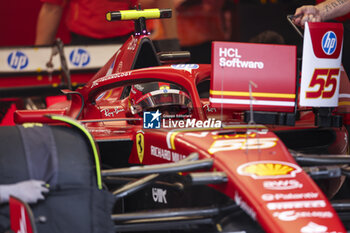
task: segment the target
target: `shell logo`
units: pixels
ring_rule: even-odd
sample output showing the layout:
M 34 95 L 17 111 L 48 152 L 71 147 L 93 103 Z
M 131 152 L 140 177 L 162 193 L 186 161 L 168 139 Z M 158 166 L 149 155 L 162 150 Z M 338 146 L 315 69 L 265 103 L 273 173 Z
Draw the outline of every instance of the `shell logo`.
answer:
M 286 162 L 280 161 L 253 161 L 255 162 L 246 163 L 242 165 L 237 168 L 237 172 L 241 175 L 253 177 L 251 178 L 256 179 L 269 179 L 286 178 L 295 177 L 297 173 L 300 173 L 302 169 L 298 166 L 294 164 Z

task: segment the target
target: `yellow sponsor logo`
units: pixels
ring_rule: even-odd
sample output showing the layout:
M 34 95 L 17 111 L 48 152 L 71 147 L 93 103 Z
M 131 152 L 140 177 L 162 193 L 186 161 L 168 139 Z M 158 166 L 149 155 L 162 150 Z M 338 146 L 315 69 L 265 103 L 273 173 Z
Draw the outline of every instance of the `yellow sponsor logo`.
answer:
M 39 123 L 24 123 L 21 125 L 25 128 L 32 128 L 36 126 L 37 127 L 43 127 L 43 124 Z
M 222 139 L 230 139 L 245 138 L 255 138 L 257 134 L 255 133 L 251 133 L 253 134 L 242 134 L 226 135 L 215 135 L 211 137 L 215 140 Z
M 137 152 L 139 160 L 142 164 L 143 161 L 144 155 L 144 148 L 145 150 L 144 143 L 144 135 L 142 133 L 138 133 L 136 136 L 136 144 Z
M 242 175 L 249 176 L 250 176 L 255 179 L 265 179 L 269 178 L 271 179 L 280 178 L 295 177 L 297 173 L 301 173 L 301 168 L 294 164 L 286 162 L 280 161 L 254 161 L 256 162 L 252 162 L 244 164 L 238 167 L 237 172 Z
M 208 150 L 209 153 L 212 154 L 219 152 L 225 151 L 240 150 L 247 150 L 266 149 L 271 148 L 275 146 L 276 146 L 278 139 L 276 138 L 250 138 L 246 139 L 226 139 L 228 140 L 220 139 L 214 141 Z

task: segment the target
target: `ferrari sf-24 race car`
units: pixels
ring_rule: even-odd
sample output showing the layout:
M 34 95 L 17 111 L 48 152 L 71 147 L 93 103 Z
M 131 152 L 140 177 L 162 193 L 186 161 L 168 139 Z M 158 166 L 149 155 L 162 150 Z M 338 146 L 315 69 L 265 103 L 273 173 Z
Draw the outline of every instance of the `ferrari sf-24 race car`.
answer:
M 178 64 L 176 60 L 186 58 L 186 53 L 156 53 L 145 25 L 145 19 L 170 17 L 171 11 L 153 9 L 111 12 L 107 14 L 107 20 L 135 20 L 135 33 L 110 59 L 85 86 L 76 90 L 62 90 L 69 98 L 46 109 L 38 110 L 18 110 L 14 116 L 17 123 L 39 122 L 53 125 L 75 120 L 85 127 L 98 145 L 102 169 L 96 168 L 100 186 L 104 183 L 112 192 L 116 201 L 112 217 L 117 232 L 134 231 L 178 230 L 204 232 L 346 232 L 350 203 L 342 199 L 348 194 L 348 151 L 347 114 L 338 103 L 349 93 L 343 90 L 349 82 L 340 64 L 342 45 L 342 27 L 337 24 L 321 23 L 311 23 L 306 26 L 304 37 L 304 49 L 301 78 L 295 46 L 221 42 L 213 42 L 212 64 Z

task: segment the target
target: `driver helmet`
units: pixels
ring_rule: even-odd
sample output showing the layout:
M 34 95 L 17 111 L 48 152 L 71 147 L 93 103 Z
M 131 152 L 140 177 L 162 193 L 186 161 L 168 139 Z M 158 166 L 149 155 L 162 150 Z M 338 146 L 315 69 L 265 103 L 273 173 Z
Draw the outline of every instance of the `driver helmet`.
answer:
M 137 114 L 141 115 L 145 111 L 154 111 L 159 110 L 163 113 L 174 114 L 188 114 L 191 112 L 191 108 L 192 104 L 189 95 L 185 92 L 180 87 L 175 84 L 162 82 L 150 82 L 152 83 L 140 84 L 136 84 L 131 87 L 129 98 L 129 103 L 131 112 L 133 115 Z

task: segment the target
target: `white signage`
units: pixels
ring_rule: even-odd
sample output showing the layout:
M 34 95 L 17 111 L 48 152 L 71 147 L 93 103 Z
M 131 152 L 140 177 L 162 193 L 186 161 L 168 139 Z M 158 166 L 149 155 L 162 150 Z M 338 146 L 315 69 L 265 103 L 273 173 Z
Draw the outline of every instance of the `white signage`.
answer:
M 302 71 L 301 78 L 300 101 L 300 106 L 319 107 L 337 107 L 338 105 L 341 60 L 342 48 L 342 30 L 339 30 L 339 26 L 334 23 L 306 23 L 305 26 Z

